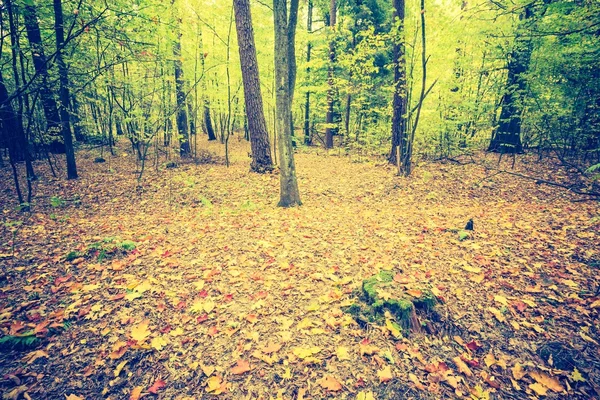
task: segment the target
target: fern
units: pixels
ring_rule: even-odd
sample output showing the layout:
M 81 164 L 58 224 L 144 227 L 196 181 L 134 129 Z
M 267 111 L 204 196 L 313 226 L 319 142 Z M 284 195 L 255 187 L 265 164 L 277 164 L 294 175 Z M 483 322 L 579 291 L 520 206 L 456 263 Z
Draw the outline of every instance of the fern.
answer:
M 17 336 L 9 335 L 0 338 L 0 350 L 25 350 L 37 347 L 40 344 L 41 340 L 35 336 L 35 334 L 32 330 L 22 335 Z

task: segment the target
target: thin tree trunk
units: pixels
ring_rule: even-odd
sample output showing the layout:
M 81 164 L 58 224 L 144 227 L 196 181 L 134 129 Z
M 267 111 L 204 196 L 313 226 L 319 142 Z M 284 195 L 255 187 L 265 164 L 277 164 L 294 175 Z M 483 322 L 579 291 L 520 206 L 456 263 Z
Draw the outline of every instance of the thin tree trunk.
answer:
M 394 0 L 394 13 L 396 21 L 399 25 L 395 44 L 394 45 L 394 73 L 395 87 L 393 99 L 392 134 L 392 144 L 390 154 L 388 158 L 389 162 L 393 164 L 398 164 L 398 150 L 407 148 L 407 141 L 408 137 L 407 126 L 407 91 L 406 68 L 406 56 L 404 42 L 405 0 Z
M 181 48 L 181 18 L 179 17 L 175 2 L 175 0 L 171 0 L 171 4 L 175 19 L 176 38 L 173 44 L 174 67 L 176 92 L 176 103 L 177 109 L 176 118 L 176 122 L 178 130 L 180 147 L 180 155 L 183 157 L 190 155 L 190 149 L 188 125 L 188 119 L 186 102 L 185 83 L 183 68 Z
M 290 72 L 289 53 L 290 49 L 289 38 L 293 37 L 288 30 L 292 27 L 288 20 L 286 0 L 273 0 L 275 35 L 275 74 L 276 96 L 276 119 L 279 155 L 280 161 L 280 199 L 278 206 L 285 207 L 300 206 L 301 202 L 297 181 L 293 149 L 291 138 L 291 129 L 290 92 Z M 292 1 L 291 5 L 297 7 L 297 2 Z M 291 9 L 290 15 L 298 11 Z
M 210 101 L 207 92 L 206 73 L 205 62 L 207 54 L 204 51 L 203 40 L 203 36 L 201 28 L 199 28 L 198 33 L 201 67 L 201 78 L 202 92 L 203 114 L 204 127 L 208 136 L 208 140 L 213 142 L 216 138 L 212 121 L 210 107 Z
M 307 42 L 307 52 L 306 61 L 307 63 L 306 74 L 309 80 L 311 71 L 310 67 L 312 44 L 310 39 L 310 35 L 312 32 L 313 8 L 313 0 L 308 0 L 307 27 L 307 31 L 309 35 L 309 38 Z M 312 144 L 312 139 L 310 129 L 310 97 L 311 95 L 310 90 L 307 90 L 305 96 L 304 123 L 304 144 L 308 146 Z
M 335 84 L 334 80 L 336 55 L 335 40 L 332 36 L 330 43 L 329 50 L 328 86 L 327 99 L 326 126 L 325 134 L 326 138 L 326 148 L 333 148 L 333 137 L 336 130 L 334 126 L 334 111 L 335 89 Z M 331 0 L 330 5 L 329 22 L 329 26 L 333 37 L 336 23 L 337 5 L 336 0 Z
M 59 106 L 61 121 L 61 127 L 65 150 L 67 169 L 67 179 L 75 179 L 78 177 L 70 123 L 70 118 L 68 108 L 70 97 L 69 90 L 68 71 L 62 55 L 62 48 L 64 45 L 64 27 L 62 5 L 62 0 L 54 0 L 55 29 L 57 50 L 56 56 L 59 72 L 60 98 Z
M 47 60 L 44 50 L 38 20 L 36 8 L 34 0 L 30 0 L 24 4 L 23 8 L 24 14 L 24 19 L 27 35 L 31 48 L 32 57 L 35 71 L 39 76 L 41 80 L 40 87 L 40 96 L 47 124 L 47 132 L 54 138 L 50 144 L 50 150 L 54 152 L 61 153 L 65 151 L 65 146 L 56 137 L 60 131 L 60 118 L 57 105 L 48 82 L 49 78 Z
M 252 156 L 251 171 L 261 173 L 273 170 L 273 164 L 270 152 L 270 146 L 266 122 L 264 115 L 259 73 L 249 0 L 234 0 L 235 18 L 244 90 L 244 94 L 250 137 Z M 286 86 L 290 85 L 286 79 Z

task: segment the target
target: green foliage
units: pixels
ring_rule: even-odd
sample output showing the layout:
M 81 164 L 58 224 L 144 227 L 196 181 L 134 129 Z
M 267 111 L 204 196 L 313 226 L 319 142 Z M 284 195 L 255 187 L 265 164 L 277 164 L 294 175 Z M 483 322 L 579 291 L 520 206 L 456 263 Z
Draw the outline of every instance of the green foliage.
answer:
M 65 202 L 61 197 L 57 196 L 52 196 L 50 199 L 50 203 L 52 207 L 56 207 L 55 208 L 64 206 Z
M 36 347 L 40 344 L 41 340 L 34 335 L 36 334 L 32 331 L 29 331 L 24 334 L 16 336 L 12 335 L 7 335 L 1 338 L 0 339 L 0 349 L 5 351 L 10 350 L 28 350 Z

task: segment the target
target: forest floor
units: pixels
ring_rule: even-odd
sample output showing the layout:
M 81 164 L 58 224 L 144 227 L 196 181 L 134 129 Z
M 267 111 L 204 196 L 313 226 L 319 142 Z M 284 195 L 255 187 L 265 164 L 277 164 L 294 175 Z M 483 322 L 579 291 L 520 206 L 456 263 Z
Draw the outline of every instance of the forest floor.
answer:
M 481 163 L 497 166 L 497 155 L 476 156 L 477 164 L 418 163 L 411 179 L 399 177 L 380 160 L 300 149 L 296 157 L 303 207 L 278 209 L 278 174 L 250 174 L 246 146 L 234 139 L 232 165 L 183 163 L 171 169 L 147 167 L 141 188 L 137 188 L 135 157 L 122 148 L 103 163 L 93 163 L 99 149 L 78 151 L 80 180 L 55 179 L 42 161 L 35 166 L 41 178 L 34 183 L 35 196 L 31 213 L 18 213 L 9 168 L 0 169 L 2 224 L 0 231 L 0 391 L 5 399 L 212 399 L 375 399 L 600 398 L 600 204 L 569 192 L 485 169 Z M 428 285 L 439 300 L 433 314 L 423 316 L 423 332 L 396 336 L 393 327 L 384 323 L 358 324 L 341 309 L 355 301 L 363 280 L 388 269 L 398 286 L 410 292 L 414 285 Z M 518 156 L 513 170 L 509 160 L 502 161 L 501 168 L 558 181 L 566 175 L 547 162 L 541 165 L 529 156 Z M 465 237 L 459 232 L 472 217 L 475 229 Z M 202 147 L 222 153 L 220 145 L 203 143 Z

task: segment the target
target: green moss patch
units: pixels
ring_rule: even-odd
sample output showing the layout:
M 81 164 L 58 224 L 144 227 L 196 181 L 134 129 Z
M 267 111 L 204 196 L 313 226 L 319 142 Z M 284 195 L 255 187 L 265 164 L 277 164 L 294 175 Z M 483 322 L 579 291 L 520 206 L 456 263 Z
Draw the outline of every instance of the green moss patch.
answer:
M 411 285 L 410 290 L 405 285 L 394 281 L 394 274 L 390 271 L 382 271 L 363 281 L 360 292 L 357 297 L 357 302 L 343 310 L 351 314 L 360 325 L 370 322 L 381 323 L 387 311 L 406 336 L 407 332 L 420 330 L 420 322 L 416 311 L 430 311 L 436 306 L 436 299 L 427 285 Z

